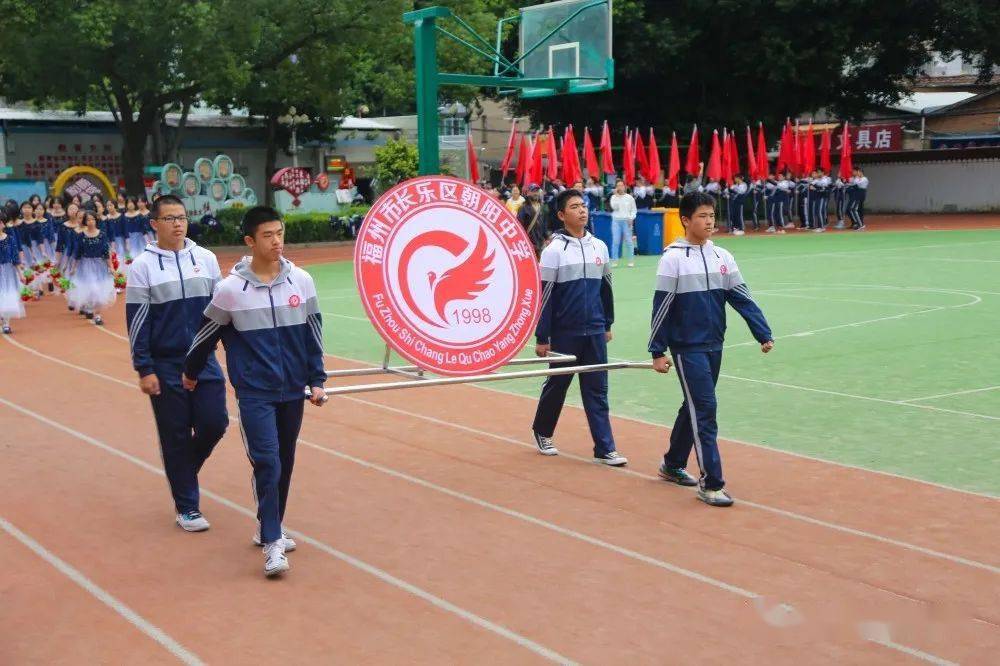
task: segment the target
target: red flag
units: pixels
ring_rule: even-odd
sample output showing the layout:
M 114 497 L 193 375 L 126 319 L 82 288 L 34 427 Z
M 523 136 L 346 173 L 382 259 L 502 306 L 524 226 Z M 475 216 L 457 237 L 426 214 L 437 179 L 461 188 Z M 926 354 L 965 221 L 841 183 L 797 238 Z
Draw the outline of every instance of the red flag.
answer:
M 585 128 L 583 146 L 585 163 L 588 176 L 598 180 L 600 176 L 600 171 L 595 150 L 589 132 L 589 128 Z
M 782 131 L 776 165 L 776 173 L 781 173 L 790 166 L 792 145 L 790 120 L 786 119 L 786 123 Z
M 686 157 L 685 166 L 685 173 L 696 176 L 699 174 L 700 166 L 699 133 L 696 125 L 694 125 Z
M 812 120 L 810 121 L 805 139 L 803 162 L 803 171 L 806 175 L 810 175 L 816 168 L 816 150 L 815 139 Z
M 677 141 L 676 132 L 672 132 L 668 171 L 667 174 L 667 187 L 677 193 L 679 184 L 680 161 L 679 150 Z
M 737 144 L 735 136 L 735 131 L 729 135 L 729 157 L 730 181 L 737 174 L 741 172 L 740 167 L 739 157 Z
M 801 175 L 801 171 L 803 166 L 803 141 L 801 140 L 799 123 L 797 119 L 793 132 L 793 142 L 792 167 L 793 175 L 797 177 Z
M 542 166 L 542 160 L 541 155 L 543 138 L 537 131 L 532 146 L 532 161 L 529 178 L 529 183 L 541 186 L 543 173 Z
M 660 182 L 661 176 L 661 166 L 659 153 L 652 127 L 650 128 L 649 143 L 648 148 L 649 156 L 648 160 L 650 177 L 649 178 L 650 184 L 655 185 Z
M 769 163 L 767 151 L 765 133 L 761 122 L 759 123 L 757 146 L 757 155 L 758 164 L 757 169 L 759 178 L 766 178 L 769 173 Z
M 625 133 L 623 155 L 623 179 L 626 185 L 630 187 L 634 185 L 636 177 L 635 166 L 635 157 L 633 152 L 634 146 L 629 132 L 626 128 Z
M 479 172 L 478 161 L 472 140 L 471 135 L 467 135 L 467 154 L 469 173 L 469 180 L 474 183 L 479 183 Z
M 712 139 L 711 150 L 708 164 L 706 174 L 709 179 L 720 179 L 722 176 L 722 155 L 718 132 L 717 130 L 714 130 Z
M 561 169 L 561 178 L 567 187 L 571 187 L 572 183 L 573 171 L 572 158 L 570 157 L 569 130 L 568 125 L 564 131 L 564 133 L 561 144 L 560 157 L 562 162 Z
M 729 149 L 729 135 L 727 129 L 724 127 L 723 132 L 721 145 L 722 149 L 721 160 L 721 171 L 720 178 L 722 182 L 727 183 L 731 180 L 731 174 L 730 159 L 731 155 Z
M 517 123 L 516 118 L 512 123 L 507 145 L 501 166 L 502 176 L 502 180 L 506 180 L 507 173 L 514 156 L 516 144 L 517 132 L 516 128 Z
M 604 174 L 615 174 L 616 172 L 613 162 L 611 137 L 609 127 L 607 121 L 604 121 L 601 138 L 601 164 Z
M 831 169 L 832 165 L 831 160 L 831 134 L 829 128 L 823 132 L 821 139 L 820 166 L 827 175 L 831 174 Z
M 638 160 L 639 168 L 639 174 L 643 176 L 648 182 L 651 181 L 649 167 L 650 167 L 647 150 L 641 137 L 641 134 L 637 127 L 635 131 L 635 154 Z
M 578 150 L 574 131 L 571 125 L 568 130 L 568 139 L 570 148 L 569 153 L 572 163 L 572 180 L 567 182 L 567 186 L 572 186 L 572 184 L 578 181 L 583 181 L 583 174 L 580 162 Z
M 758 168 L 758 162 L 756 158 L 751 130 L 749 125 L 747 125 L 746 130 L 747 167 L 747 176 L 750 181 L 754 181 L 760 178 Z
M 556 154 L 557 148 L 553 130 L 550 125 L 546 142 L 547 166 L 545 174 L 547 178 L 550 182 L 556 180 L 559 176 L 559 168 L 558 159 Z
M 523 190 L 527 184 L 529 179 L 530 172 L 531 150 L 530 141 L 527 135 L 522 135 L 517 158 L 516 173 L 516 182 L 520 183 Z
M 852 159 L 852 150 L 849 125 L 845 120 L 842 136 L 840 155 L 839 177 L 846 180 L 851 178 L 853 170 Z

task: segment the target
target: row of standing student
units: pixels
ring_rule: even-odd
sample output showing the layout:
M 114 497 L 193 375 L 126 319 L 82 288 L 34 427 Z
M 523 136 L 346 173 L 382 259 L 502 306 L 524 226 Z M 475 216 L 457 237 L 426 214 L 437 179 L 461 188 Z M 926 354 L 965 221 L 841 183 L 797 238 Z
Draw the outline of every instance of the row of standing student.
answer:
M 125 211 L 118 214 L 116 203 L 95 199 L 82 206 L 76 196 L 65 203 L 51 197 L 44 202 L 36 195 L 19 206 L 10 200 L 0 210 L 0 325 L 4 334 L 12 334 L 11 319 L 26 317 L 25 303 L 40 300 L 47 293 L 53 293 L 58 289 L 67 298 L 67 309 L 102 325 L 101 311 L 113 303 L 133 257 L 139 255 L 153 238 L 145 199 L 123 198 Z M 122 276 L 115 279 L 120 267 Z
M 785 233 L 786 229 L 794 228 L 797 217 L 800 229 L 821 232 L 826 231 L 831 211 L 835 216 L 837 222 L 834 228 L 841 229 L 846 228 L 845 220 L 849 220 L 852 230 L 861 231 L 866 228 L 864 207 L 869 183 L 861 168 L 855 168 L 851 179 L 831 178 L 822 168 L 796 180 L 787 172 L 780 174 L 769 174 L 766 179 L 759 179 L 748 183 L 737 173 L 731 186 L 724 186 L 716 178 L 703 185 L 700 179 L 689 177 L 683 192 L 702 191 L 713 197 L 720 208 L 725 204 L 725 219 L 730 232 L 741 236 L 745 231 L 745 220 L 748 213 L 755 231 L 765 227 L 768 233 Z

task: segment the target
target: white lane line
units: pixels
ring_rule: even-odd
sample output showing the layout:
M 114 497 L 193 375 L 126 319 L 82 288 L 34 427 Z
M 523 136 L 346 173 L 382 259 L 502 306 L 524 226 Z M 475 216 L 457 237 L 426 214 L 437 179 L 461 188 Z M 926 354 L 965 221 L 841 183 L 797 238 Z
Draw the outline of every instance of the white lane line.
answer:
M 779 336 L 775 336 L 775 340 L 790 337 L 801 337 L 817 333 L 853 327 L 890 320 L 897 320 L 916 315 L 946 310 L 950 310 L 977 305 L 983 301 L 980 297 L 971 292 L 957 290 L 934 288 L 915 288 L 897 287 L 889 285 L 852 285 L 832 284 L 825 286 L 831 288 L 862 288 L 891 289 L 895 290 L 954 294 L 963 295 L 971 299 L 969 302 L 956 305 L 949 305 L 929 307 L 925 309 L 905 313 L 841 324 Z M 725 349 L 758 344 L 755 340 L 725 345 Z M 777 283 L 781 284 L 798 284 L 796 283 Z
M 846 251 L 839 251 L 812 253 L 748 256 L 741 258 L 740 263 L 744 263 L 748 261 L 767 260 L 783 260 L 803 258 L 810 259 L 816 257 L 822 257 L 853 256 L 879 253 L 884 252 L 894 252 L 918 249 L 932 249 L 956 247 L 971 245 L 977 246 L 988 243 L 1000 243 L 1000 239 L 983 241 L 940 244 L 931 244 L 916 246 L 897 246 Z
M 503 514 L 543 527 L 552 531 L 718 588 L 744 598 L 755 600 L 761 599 L 760 595 L 748 590 L 552 523 L 367 461 L 300 439 L 307 446 L 381 472 Z M 575 664 L 570 660 L 509 630 L 430 594 L 377 568 L 293 529 L 287 529 L 290 535 L 375 576 L 476 624 L 497 633 L 556 663 Z M 159 475 L 164 472 L 141 460 L 81 433 L 0 398 L 1 403 L 121 457 Z M 902 644 L 872 640 L 878 644 L 936 664 L 948 664 L 952 663 L 935 655 Z M 347 400 L 382 408 L 499 439 L 508 439 L 503 437 L 378 404 L 347 396 L 341 396 Z M 206 496 L 249 517 L 256 517 L 255 513 L 203 487 L 201 492 Z M 784 617 L 797 615 L 794 608 L 787 604 L 780 604 L 779 609 Z M 653 480 L 657 478 L 625 469 L 620 471 Z M 564 457 L 587 461 L 584 457 L 563 453 Z M 741 501 L 744 505 L 770 509 L 748 501 Z M 510 441 L 532 449 L 532 446 L 510 439 Z M 783 515 L 794 516 L 791 512 L 776 510 Z M 814 524 L 825 525 L 823 521 L 811 519 Z M 55 361 L 72 365 L 56 358 Z M 865 534 L 856 530 L 851 531 L 857 534 Z M 881 539 L 888 543 L 894 543 L 888 539 Z M 765 621 L 771 622 L 762 612 Z
M 947 393 L 939 394 L 908 399 L 899 401 L 902 403 L 910 403 L 914 402 L 955 396 L 972 394 L 973 393 L 986 392 L 1000 389 L 1000 384 L 992 386 L 974 389 L 964 390 Z
M 575 664 L 570 659 L 505 627 L 473 613 L 349 554 L 296 530 L 286 529 L 290 535 L 386 583 L 411 594 L 430 604 L 515 643 L 542 657 L 559 664 Z M 0 397 L 0 404 L 124 460 L 158 476 L 165 476 L 163 471 L 143 460 L 63 424 L 48 418 L 29 409 Z M 256 512 L 202 486 L 201 494 L 249 518 L 256 520 Z
M 723 373 L 719 376 L 729 379 L 761 384 L 783 388 L 824 394 L 897 406 L 915 408 L 919 409 L 996 421 L 1000 421 L 1000 416 L 991 415 L 959 410 L 955 410 L 928 405 L 916 404 L 911 401 L 892 400 L 859 395 L 842 392 L 784 383 L 737 376 Z M 943 396 L 930 396 L 916 400 L 923 400 Z
M 81 572 L 46 548 L 37 541 L 4 518 L 0 516 L 0 528 L 33 552 L 62 574 L 75 583 L 164 648 L 181 662 L 193 666 L 203 664 L 202 660 L 162 630 L 140 615 L 124 603 L 95 583 Z
M 834 523 L 791 511 L 741 498 L 741 504 L 784 517 L 901 548 L 906 550 L 999 574 L 999 567 L 858 529 Z M 430 416 L 351 396 L 339 396 L 339 399 L 401 415 L 531 449 L 536 446 L 517 439 Z M 994 496 L 965 491 L 892 474 L 839 463 L 834 463 L 797 454 L 788 454 L 862 471 L 868 471 L 919 482 L 946 490 L 988 499 L 997 500 Z M 83 368 L 57 358 L 46 355 L 19 344 L 24 349 L 54 362 L 85 371 L 90 374 L 134 388 L 133 384 Z M 659 481 L 658 477 L 626 468 L 615 471 L 643 479 Z M 560 452 L 562 457 L 593 464 L 591 459 L 566 452 Z M 648 421 L 623 417 L 627 420 L 658 428 L 665 427 Z M 759 445 L 752 445 L 782 453 L 788 452 Z M 8 337 L 8 341 L 15 342 Z
M 834 298 L 816 295 L 812 296 L 801 294 L 788 293 L 772 290 L 755 290 L 753 295 L 763 295 L 812 300 L 817 300 L 827 302 L 839 302 L 868 305 L 880 305 L 898 307 L 921 307 L 926 308 L 935 307 L 928 304 L 921 304 L 875 301 L 852 299 Z
M 328 316 L 340 318 L 357 321 L 369 323 L 369 319 L 362 317 L 341 314 L 325 312 L 320 313 L 324 316 Z

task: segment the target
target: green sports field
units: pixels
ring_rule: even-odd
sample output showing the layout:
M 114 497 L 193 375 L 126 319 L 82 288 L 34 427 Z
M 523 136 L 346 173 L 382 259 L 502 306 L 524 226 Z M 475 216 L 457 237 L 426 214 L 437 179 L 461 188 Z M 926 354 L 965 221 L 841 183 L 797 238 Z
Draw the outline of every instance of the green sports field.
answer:
M 776 349 L 764 356 L 735 312 L 729 309 L 729 333 L 719 388 L 720 436 L 1000 496 L 1000 230 L 730 237 L 721 235 L 716 242 L 732 251 L 776 335 Z M 384 347 L 367 320 L 354 288 L 352 265 L 344 262 L 309 267 L 316 280 L 325 317 L 325 339 L 328 353 L 367 362 L 380 363 Z M 615 358 L 644 360 L 657 256 L 642 256 L 634 268 L 618 268 L 615 278 L 617 320 L 608 353 Z M 681 396 L 675 375 L 659 376 L 650 371 L 628 370 L 611 373 L 612 413 L 672 425 Z M 491 388 L 536 396 L 541 380 L 515 380 L 488 384 Z M 578 392 L 571 388 L 571 400 L 579 404 Z M 627 441 L 618 445 L 627 454 Z

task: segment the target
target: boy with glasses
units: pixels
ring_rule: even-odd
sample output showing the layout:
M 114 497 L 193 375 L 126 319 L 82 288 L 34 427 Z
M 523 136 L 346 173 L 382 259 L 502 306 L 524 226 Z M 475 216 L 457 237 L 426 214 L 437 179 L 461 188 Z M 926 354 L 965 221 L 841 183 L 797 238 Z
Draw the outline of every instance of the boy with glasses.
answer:
M 202 314 L 210 301 L 221 274 L 216 256 L 187 238 L 188 220 L 185 207 L 177 196 L 166 195 L 156 199 L 151 212 L 151 224 L 158 235 L 132 263 L 126 290 L 126 316 L 133 366 L 138 373 L 140 389 L 151 398 L 165 471 L 176 508 L 176 524 L 188 532 L 206 531 L 210 525 L 200 512 L 198 472 L 224 434 L 228 424 L 224 378 L 213 352 L 198 377 L 200 383 L 194 392 L 184 391 L 181 380 L 183 362 L 201 323 Z

